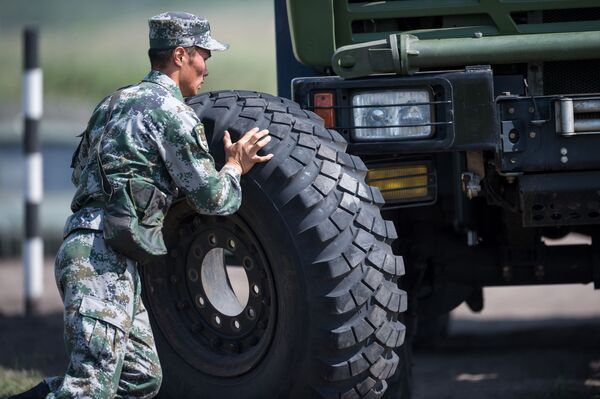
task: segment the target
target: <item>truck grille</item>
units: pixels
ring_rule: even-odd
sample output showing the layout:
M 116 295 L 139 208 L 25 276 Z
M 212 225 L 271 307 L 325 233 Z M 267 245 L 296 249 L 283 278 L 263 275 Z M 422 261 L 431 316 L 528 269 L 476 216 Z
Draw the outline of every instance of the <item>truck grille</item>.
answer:
M 548 95 L 563 94 L 579 94 L 600 93 L 600 59 L 588 60 L 549 62 L 544 63 L 543 71 L 544 89 L 544 94 Z
M 579 8 L 571 9 L 549 10 L 544 11 L 542 17 L 544 23 L 573 22 L 582 21 L 591 21 L 600 20 L 600 7 L 593 8 Z
M 346 4 L 342 2 L 335 2 L 336 28 L 336 47 L 368 40 L 385 39 L 391 32 L 409 32 L 415 30 L 421 31 L 415 34 L 422 38 L 469 37 L 476 31 L 480 31 L 487 35 L 523 34 L 549 32 L 566 32 L 590 30 L 597 30 L 598 26 L 593 21 L 600 21 L 600 8 L 597 0 L 577 1 L 562 0 L 546 1 L 516 0 L 507 1 L 501 0 L 488 0 L 486 7 L 479 5 L 480 1 L 466 2 L 439 1 L 428 2 L 426 7 L 419 0 L 397 0 L 379 1 L 347 0 Z M 496 22 L 505 20 L 511 18 L 515 25 Z

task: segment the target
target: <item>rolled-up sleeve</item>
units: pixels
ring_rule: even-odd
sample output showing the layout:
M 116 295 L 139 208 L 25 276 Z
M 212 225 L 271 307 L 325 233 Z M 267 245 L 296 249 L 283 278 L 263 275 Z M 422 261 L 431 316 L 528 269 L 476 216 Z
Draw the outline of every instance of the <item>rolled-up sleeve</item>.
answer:
M 200 123 L 193 111 L 183 108 L 176 111 L 162 109 L 155 111 L 152 126 L 159 152 L 168 172 L 173 180 L 176 186 L 184 192 L 191 206 L 201 213 L 217 215 L 230 215 L 237 211 L 241 204 L 240 173 L 234 168 L 226 166 L 219 171 L 216 170 L 214 160 L 206 148 L 202 147 L 194 128 Z

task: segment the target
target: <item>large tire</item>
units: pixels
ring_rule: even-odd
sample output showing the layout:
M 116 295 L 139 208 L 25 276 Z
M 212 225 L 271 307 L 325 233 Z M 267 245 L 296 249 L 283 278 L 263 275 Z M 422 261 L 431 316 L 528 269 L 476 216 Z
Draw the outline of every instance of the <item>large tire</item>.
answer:
M 386 379 L 393 376 L 398 380 L 399 363 L 405 328 L 398 320 L 398 314 L 406 309 L 406 293 L 398 288 L 397 278 L 405 272 L 402 258 L 393 254 L 389 244 L 397 237 L 393 223 L 382 220 L 379 209 L 384 200 L 378 190 L 364 183 L 366 168 L 360 158 L 345 154 L 345 141 L 337 132 L 324 128 L 321 119 L 290 101 L 261 93 L 230 91 L 195 96 L 189 103 L 204 123 L 212 152 L 218 165 L 223 163 L 222 135 L 226 128 L 234 140 L 254 126 L 269 129 L 272 139 L 265 151 L 274 153 L 272 161 L 257 166 L 242 178 L 243 202 L 239 212 L 229 217 L 198 215 L 183 200 L 174 205 L 166 218 L 164 232 L 169 254 L 164 260 L 144 268 L 145 301 L 150 313 L 164 375 L 161 397 L 186 398 L 381 398 L 387 389 Z M 223 260 L 217 259 L 222 272 L 204 273 L 211 264 L 206 256 L 214 247 L 228 262 L 243 266 L 249 293 L 247 303 L 224 307 L 233 290 L 224 272 Z

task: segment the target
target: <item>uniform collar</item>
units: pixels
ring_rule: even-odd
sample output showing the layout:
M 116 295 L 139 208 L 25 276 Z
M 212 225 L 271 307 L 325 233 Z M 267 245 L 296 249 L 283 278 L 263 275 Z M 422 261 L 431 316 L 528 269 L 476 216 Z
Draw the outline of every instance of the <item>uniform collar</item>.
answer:
M 171 78 L 165 74 L 159 71 L 155 70 L 151 70 L 143 79 L 143 81 L 159 84 L 165 88 L 174 96 L 181 101 L 183 101 L 183 97 L 181 92 L 179 88 L 175 82 Z

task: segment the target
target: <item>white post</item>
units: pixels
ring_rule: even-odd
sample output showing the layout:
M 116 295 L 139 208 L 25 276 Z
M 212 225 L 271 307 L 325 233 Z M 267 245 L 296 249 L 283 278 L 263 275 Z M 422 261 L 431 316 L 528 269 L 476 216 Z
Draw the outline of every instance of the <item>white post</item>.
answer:
M 38 29 L 29 27 L 24 31 L 24 68 L 23 91 L 24 133 L 24 146 L 26 179 L 25 186 L 25 220 L 23 254 L 24 263 L 25 315 L 32 315 L 39 310 L 43 289 L 43 242 L 41 236 L 39 217 L 39 206 L 43 199 L 42 162 L 42 156 L 40 150 L 40 141 L 38 135 L 38 127 L 42 114 L 43 95 L 42 72 L 39 65 L 38 42 Z

